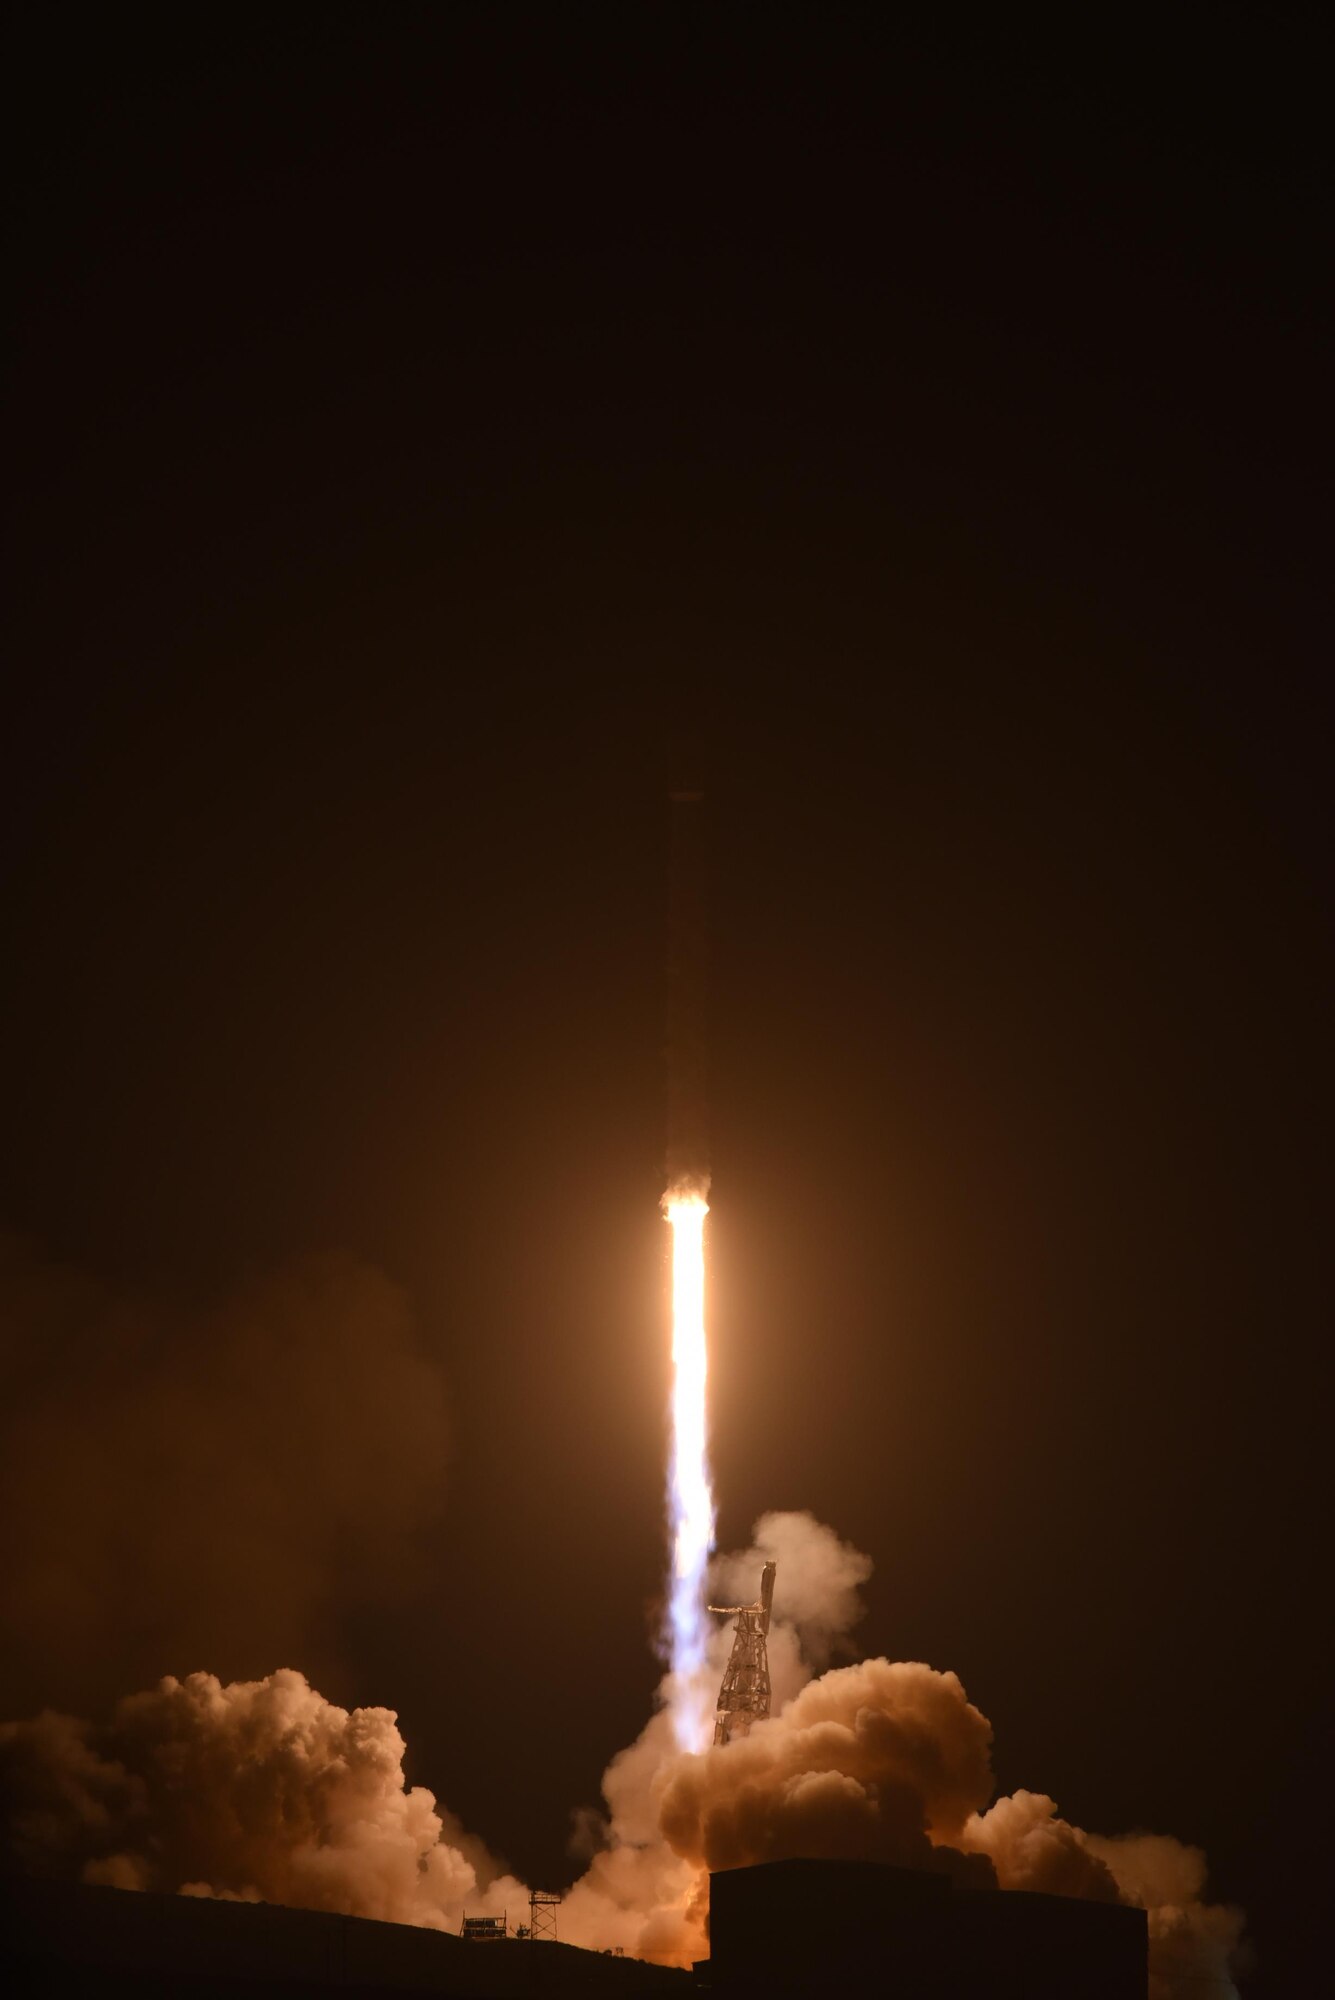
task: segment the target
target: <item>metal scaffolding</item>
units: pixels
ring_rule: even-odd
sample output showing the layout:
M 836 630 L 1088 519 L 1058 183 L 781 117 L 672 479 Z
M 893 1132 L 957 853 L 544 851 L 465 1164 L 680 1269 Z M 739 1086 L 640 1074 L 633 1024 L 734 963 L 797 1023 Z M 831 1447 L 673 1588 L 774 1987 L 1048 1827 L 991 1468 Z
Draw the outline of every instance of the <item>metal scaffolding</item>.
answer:
M 767 1655 L 767 1636 L 770 1623 L 776 1568 L 775 1562 L 767 1562 L 762 1571 L 760 1595 L 753 1604 L 741 1606 L 709 1606 L 711 1612 L 736 1616 L 735 1638 L 718 1697 L 714 1741 L 717 1746 L 746 1734 L 755 1721 L 769 1716 L 771 1692 Z
M 531 1891 L 529 1898 L 530 1914 L 529 1937 L 531 1941 L 543 1939 L 558 1940 L 556 1911 L 563 1899 L 559 1894 Z
M 460 1936 L 473 1941 L 490 1942 L 504 1941 L 507 1936 L 507 1917 L 478 1916 L 470 1917 L 464 1914 L 461 1919 Z

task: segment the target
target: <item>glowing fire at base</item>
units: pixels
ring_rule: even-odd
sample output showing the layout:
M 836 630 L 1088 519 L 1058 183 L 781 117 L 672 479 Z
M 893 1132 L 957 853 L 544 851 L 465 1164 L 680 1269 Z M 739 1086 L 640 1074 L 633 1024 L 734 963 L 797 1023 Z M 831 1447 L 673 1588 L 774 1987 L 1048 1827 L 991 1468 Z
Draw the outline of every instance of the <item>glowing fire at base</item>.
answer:
M 715 1531 L 715 1512 L 708 1467 L 706 1410 L 707 1352 L 705 1325 L 704 1223 L 709 1206 L 701 1193 L 672 1192 L 662 1204 L 672 1230 L 672 1423 L 668 1497 L 672 1555 L 669 1607 L 673 1722 L 678 1742 L 684 1750 L 701 1751 L 710 1740 L 712 1704 L 705 1674 L 708 1636 L 705 1579 Z

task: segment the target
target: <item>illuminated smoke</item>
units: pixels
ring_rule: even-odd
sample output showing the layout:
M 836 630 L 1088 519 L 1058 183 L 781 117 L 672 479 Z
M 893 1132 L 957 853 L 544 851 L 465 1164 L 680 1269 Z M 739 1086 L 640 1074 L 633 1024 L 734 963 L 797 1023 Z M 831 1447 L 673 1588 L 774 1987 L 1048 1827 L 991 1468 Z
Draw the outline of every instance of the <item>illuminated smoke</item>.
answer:
M 102 1726 L 47 1712 L 28 1722 L 0 1725 L 0 1777 L 3 1781 L 8 1867 L 25 1872 L 60 1874 L 92 1883 L 338 1911 L 441 1929 L 457 1929 L 461 1913 L 516 1911 L 528 1892 L 442 1816 L 430 1791 L 404 1784 L 404 1744 L 392 1712 L 378 1707 L 346 1711 L 323 1699 L 298 1672 L 283 1669 L 259 1681 L 223 1684 L 207 1673 L 163 1679 L 154 1690 L 125 1698 Z
M 318 1638 L 318 1609 L 336 1581 L 365 1588 L 358 1534 L 380 1564 L 438 1489 L 443 1420 L 440 1379 L 418 1351 L 405 1301 L 381 1279 L 341 1260 L 308 1260 L 252 1287 L 209 1315 L 205 1339 L 13 1252 L 0 1259 L 0 1292 L 26 1394 L 7 1420 L 2 1479 L 12 1535 L 0 1610 L 12 1690 L 57 1675 L 133 1671 L 134 1655 L 167 1644 L 152 1618 L 172 1606 L 171 1653 L 209 1657 Z M 816 1675 L 845 1644 L 871 1564 L 808 1514 L 766 1514 L 746 1551 L 714 1560 L 713 1587 L 734 1602 L 749 1596 L 761 1562 L 776 1560 L 779 1580 L 769 1644 L 776 1713 L 738 1742 L 707 1748 L 709 1706 L 731 1635 L 702 1611 L 714 1520 L 706 1457 L 703 1186 L 667 1202 L 673 1244 L 672 1665 L 647 1728 L 607 1768 L 597 1849 L 561 1907 L 563 1938 L 683 1966 L 707 1953 L 707 1868 L 809 1854 L 881 1859 L 1020 1888 L 1123 1901 L 1148 1911 L 1152 2000 L 1231 2000 L 1241 1915 L 1206 1902 L 1204 1856 L 1162 1835 L 1094 1836 L 1063 1820 L 1047 1795 L 1024 1791 L 991 1802 L 990 1727 L 953 1674 L 874 1658 Z M 405 1785 L 402 1740 L 390 1710 L 336 1708 L 292 1670 L 255 1679 L 167 1678 L 96 1723 L 50 1712 L 0 1727 L 5 1868 L 114 1885 L 280 1903 L 450 1929 L 468 1912 L 518 1914 L 528 1893 L 421 1788 Z M 113 1452 L 120 1467 L 168 1468 L 120 1484 L 104 1476 Z M 191 1491 L 192 1509 L 163 1508 L 162 1491 Z M 251 1464 L 277 1469 L 252 1493 Z
M 986 1883 L 993 1874 L 987 1861 L 956 1849 L 967 1821 L 991 1796 L 990 1727 L 955 1677 L 915 1664 L 868 1660 L 810 1681 L 779 1717 L 753 1727 L 748 1736 L 700 1758 L 681 1760 L 661 1791 L 659 1825 L 674 1851 L 712 1870 L 796 1856 L 873 1859 L 915 1868 L 939 1868 Z
M 671 1560 L 668 1611 L 670 1667 L 668 1698 L 677 1748 L 687 1751 L 702 1749 L 709 1737 L 712 1701 L 707 1668 L 711 1631 L 706 1608 L 705 1580 L 716 1526 L 707 1455 L 707 1348 L 705 1324 L 704 1228 L 708 1205 L 702 1192 L 672 1191 L 663 1204 L 672 1234 L 672 1370 L 668 1505 Z
M 1151 2000 L 1238 2000 L 1230 1968 L 1238 1958 L 1241 1913 L 1206 1901 L 1205 1857 L 1167 1836 L 1138 1833 L 1110 1839 L 1090 1834 L 1061 1819 L 1050 1797 L 1022 1791 L 992 1802 L 991 1726 L 955 1676 L 918 1663 L 869 1659 L 813 1677 L 861 1614 L 857 1591 L 870 1573 L 870 1561 L 809 1515 L 789 1512 L 762 1516 L 747 1551 L 714 1560 L 711 1586 L 733 1596 L 764 1560 L 777 1560 L 779 1572 L 769 1650 L 777 1713 L 738 1741 L 691 1756 L 678 1751 L 667 1715 L 660 1712 L 606 1773 L 602 1847 L 562 1905 L 563 1935 L 584 1944 L 615 1943 L 638 1955 L 684 1965 L 707 1952 L 707 1869 L 804 1856 L 865 1859 L 946 1873 L 962 1882 L 1128 1903 L 1148 1911 Z M 719 1670 L 731 1636 L 724 1626 L 713 1650 Z
M 868 1859 L 945 1873 L 961 1883 L 1124 1902 L 1148 1911 L 1152 2000 L 1232 2000 L 1241 1914 L 1206 1901 L 1206 1868 L 1200 1852 L 1159 1834 L 1096 1837 L 1062 1819 L 1051 1797 L 1023 1790 L 992 1802 L 991 1727 L 953 1673 L 873 1657 L 811 1678 L 808 1662 L 825 1656 L 858 1612 L 856 1591 L 870 1564 L 809 1515 L 773 1514 L 757 1524 L 754 1549 L 719 1561 L 716 1576 L 765 1548 L 791 1557 L 794 1598 L 777 1596 L 773 1628 L 792 1673 L 808 1676 L 779 1712 L 730 1744 L 690 1754 L 679 1749 L 671 1708 L 659 1707 L 635 1742 L 613 1759 L 604 1778 L 605 1816 L 592 1832 L 598 1849 L 561 1906 L 562 1938 L 683 1966 L 707 1954 L 707 1870 L 798 1856 Z M 404 1784 L 402 1739 L 389 1710 L 335 1708 L 292 1671 L 225 1686 L 201 1673 L 122 1701 L 102 1726 L 51 1713 L 0 1727 L 8 1869 L 119 1885 L 271 1901 L 452 1929 L 462 1911 L 517 1914 L 528 1892 L 442 1812 L 430 1792 Z M 832 1576 L 801 1559 L 828 1552 Z

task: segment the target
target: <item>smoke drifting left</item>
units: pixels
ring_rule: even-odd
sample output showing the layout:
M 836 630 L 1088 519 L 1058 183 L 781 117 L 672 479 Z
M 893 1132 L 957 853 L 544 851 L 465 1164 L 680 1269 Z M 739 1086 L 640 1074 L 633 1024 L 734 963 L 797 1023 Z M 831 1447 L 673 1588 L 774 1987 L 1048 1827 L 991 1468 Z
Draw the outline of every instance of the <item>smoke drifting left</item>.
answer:
M 349 1712 L 329 1702 L 296 1671 L 284 1668 L 260 1680 L 222 1684 L 210 1673 L 164 1678 L 157 1687 L 121 1700 L 106 1720 L 95 1724 L 46 1711 L 31 1723 L 0 1725 L 0 1756 L 7 1807 L 7 1862 L 28 1872 L 71 1876 L 93 1884 L 317 1908 L 439 1928 L 456 1923 L 462 1906 L 516 1905 L 520 1889 L 481 1848 L 438 1811 L 431 1793 L 403 1782 L 404 1743 L 391 1712 L 374 1707 Z
M 946 1873 L 963 1883 L 1129 1902 L 1149 1911 L 1153 2000 L 1229 2000 L 1238 1913 L 1206 1903 L 1204 1856 L 1167 1837 L 1096 1838 L 1061 1818 L 1050 1796 L 1022 1791 L 992 1803 L 991 1728 L 953 1673 L 873 1657 L 811 1677 L 816 1663 L 847 1647 L 869 1561 L 806 1514 L 763 1516 L 752 1549 L 716 1564 L 715 1581 L 771 1558 L 791 1581 L 773 1627 L 778 1712 L 742 1739 L 695 1755 L 679 1751 L 666 1699 L 604 1775 L 605 1816 L 595 1830 L 595 1853 L 561 1906 L 564 1938 L 682 1965 L 706 1952 L 706 1870 L 794 1856 L 871 1859 Z M 421 1788 L 405 1784 L 403 1739 L 389 1710 L 337 1708 L 292 1669 L 225 1686 L 208 1672 L 167 1678 L 91 1722 L 47 1711 L 29 1721 L 0 1725 L 0 1781 L 7 1804 L 5 1858 L 11 1867 L 125 1887 L 279 1902 L 452 1929 L 462 1913 L 514 1911 L 525 1890 Z M 729 1634 L 718 1629 L 713 1665 L 720 1668 Z
M 420 1571 L 420 1534 L 442 1503 L 447 1437 L 444 1381 L 421 1345 L 407 1297 L 381 1275 L 345 1257 L 306 1257 L 195 1310 L 116 1295 L 8 1240 L 0 1264 L 0 1321 L 5 1326 L 3 1700 L 0 1751 L 5 1866 L 115 1886 L 291 1904 L 452 1929 L 463 1914 L 515 1912 L 526 1888 L 422 1786 L 408 1784 L 396 1714 L 383 1707 L 341 1708 L 320 1689 L 339 1685 L 339 1618 L 402 1592 Z M 1148 1910 L 1153 2000 L 1231 2000 L 1241 1917 L 1207 1901 L 1204 1856 L 1165 1835 L 1095 1836 L 1065 1820 L 1043 1791 L 994 1798 L 990 1725 L 954 1674 L 917 1662 L 854 1658 L 850 1641 L 871 1561 L 806 1513 L 764 1515 L 747 1550 L 714 1559 L 711 1584 L 730 1601 L 745 1595 L 763 1561 L 779 1565 L 771 1647 L 775 1713 L 742 1740 L 692 1753 L 674 1726 L 672 1673 L 637 1739 L 610 1761 L 585 1868 L 561 1905 L 565 1940 L 685 1965 L 707 1952 L 707 1871 L 796 1856 L 870 1859 L 947 1873 L 965 1884 L 1125 1901 Z M 723 1625 L 702 1634 L 704 1681 L 716 1686 L 731 1636 Z
M 46 1704 L 84 1708 L 204 1664 L 226 1676 L 252 1677 L 293 1661 L 327 1684 L 340 1661 L 339 1618 L 409 1585 L 419 1562 L 417 1535 L 442 1504 L 448 1437 L 444 1382 L 420 1346 L 407 1298 L 379 1273 L 344 1256 L 304 1257 L 195 1311 L 120 1295 L 49 1263 L 12 1237 L 0 1245 L 0 1302 L 5 1390 L 1 1427 L 0 1700 L 10 1716 Z

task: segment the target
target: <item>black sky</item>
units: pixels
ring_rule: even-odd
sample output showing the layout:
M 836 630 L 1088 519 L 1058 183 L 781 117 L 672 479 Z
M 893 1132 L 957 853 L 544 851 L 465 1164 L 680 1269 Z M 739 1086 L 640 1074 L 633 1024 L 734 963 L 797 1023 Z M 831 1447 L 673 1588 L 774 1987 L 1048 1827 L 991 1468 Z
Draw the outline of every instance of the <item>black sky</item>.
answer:
M 1224 8 L 1154 19 L 914 27 L 791 10 L 290 9 L 153 21 L 22 10 L 11 46 L 8 646 L 2 1220 L 58 1264 L 190 1312 L 289 1258 L 332 1247 L 383 1270 L 409 1293 L 449 1389 L 453 1434 L 423 1579 L 374 1609 L 349 1604 L 325 1662 L 258 1659 L 240 1630 L 210 1659 L 163 1658 L 144 1672 L 306 1667 L 329 1696 L 397 1707 L 416 1776 L 533 1878 L 561 1879 L 565 1817 L 643 1720 L 657 1670 L 647 1641 L 661 1561 L 664 800 L 671 744 L 694 733 L 711 795 L 714 1438 L 725 1544 L 767 1507 L 807 1507 L 875 1557 L 865 1647 L 956 1668 L 997 1729 L 1000 1784 L 1046 1789 L 1084 1826 L 1150 1825 L 1207 1846 L 1217 1891 L 1254 1911 L 1264 1993 L 1284 1991 L 1325 1842 L 1304 1746 L 1317 1727 L 1326 1005 L 1317 446 L 1324 262 L 1315 13 Z M 75 1700 L 58 1675 L 5 1701 Z

